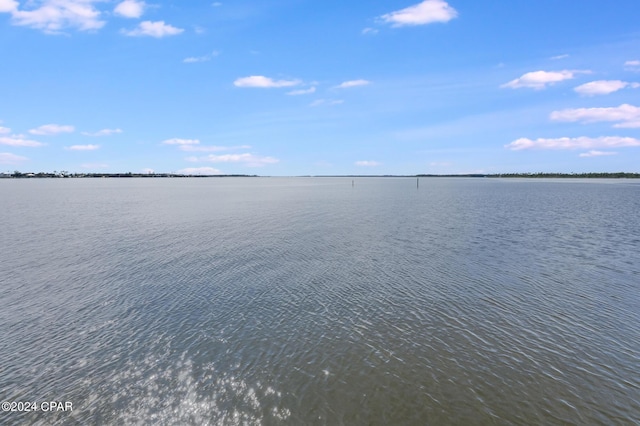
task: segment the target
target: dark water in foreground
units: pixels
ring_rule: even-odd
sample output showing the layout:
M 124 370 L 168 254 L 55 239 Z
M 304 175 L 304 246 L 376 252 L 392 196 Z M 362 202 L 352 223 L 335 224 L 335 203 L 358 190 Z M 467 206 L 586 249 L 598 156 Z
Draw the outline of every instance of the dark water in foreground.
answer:
M 220 179 L 154 179 L 0 180 L 0 401 L 71 401 L 73 412 L 0 413 L 0 424 L 292 424 L 362 425 L 393 424 L 640 424 L 640 181 L 608 181 L 461 179 L 422 179 L 418 190 L 414 179 L 356 179 L 353 188 L 350 178 L 228 178 Z

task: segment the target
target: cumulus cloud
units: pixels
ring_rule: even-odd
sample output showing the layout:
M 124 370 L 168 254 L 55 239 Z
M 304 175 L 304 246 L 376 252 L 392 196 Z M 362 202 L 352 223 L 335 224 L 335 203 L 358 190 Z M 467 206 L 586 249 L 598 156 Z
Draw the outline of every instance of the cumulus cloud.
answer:
M 162 144 L 169 145 L 195 145 L 200 144 L 200 141 L 196 139 L 189 139 L 171 138 L 173 139 L 168 139 L 163 141 Z
M 590 157 L 595 157 L 606 156 L 617 155 L 617 152 L 605 151 L 590 150 L 589 152 L 579 154 L 579 157 L 587 158 Z
M 0 13 L 4 13 L 16 11 L 18 7 L 18 5 L 17 1 L 13 0 L 0 0 Z
M 633 71 L 640 71 L 640 60 L 630 60 L 625 62 L 625 69 Z
M 258 167 L 279 162 L 279 160 L 273 157 L 263 157 L 248 153 L 243 153 L 239 154 L 230 154 L 216 155 L 212 154 L 204 157 L 191 157 L 187 158 L 187 161 L 196 162 L 229 163 L 241 163 L 250 167 Z
M 309 104 L 310 107 L 326 106 L 330 106 L 337 105 L 344 103 L 344 100 L 321 99 L 320 99 L 317 99 Z
M 568 137 L 554 138 L 541 138 L 533 140 L 526 138 L 520 138 L 508 144 L 504 147 L 511 150 L 525 150 L 529 149 L 546 150 L 565 150 L 588 149 L 623 147 L 631 147 L 640 146 L 640 139 L 629 137 L 606 136 L 593 138 L 589 137 L 578 137 L 572 138 Z
M 24 138 L 22 135 L 12 135 L 10 136 L 0 136 L 0 145 L 4 145 L 20 147 L 37 147 L 44 146 L 44 144 L 40 142 Z
M 11 132 L 11 129 L 9 128 L 4 127 L 0 126 L 0 134 L 7 134 Z
M 209 61 L 215 57 L 219 55 L 220 51 L 214 51 L 206 55 L 195 57 L 188 57 L 183 60 L 184 63 L 192 63 L 205 62 Z
M 316 89 L 315 87 L 311 87 L 307 89 L 294 90 L 287 93 L 287 95 L 291 95 L 293 96 L 309 94 L 315 93 Z
M 590 73 L 590 71 L 579 71 L 563 70 L 561 71 L 537 71 L 526 73 L 520 77 L 502 85 L 499 87 L 506 88 L 532 88 L 538 90 L 543 89 L 550 85 L 566 80 L 569 80 L 575 78 L 576 74 L 583 73 Z
M 89 144 L 87 145 L 74 145 L 67 147 L 65 147 L 66 150 L 77 151 L 91 151 L 96 150 L 100 148 L 100 145 L 95 145 Z
M 96 137 L 109 136 L 113 134 L 117 134 L 122 133 L 122 129 L 116 128 L 118 129 L 103 129 L 96 132 L 82 132 L 83 135 L 88 136 Z
M 130 0 L 124 0 L 115 7 L 114 12 L 118 15 L 127 18 L 138 18 L 143 15 L 146 4 L 142 1 Z
M 58 34 L 67 28 L 75 28 L 82 31 L 96 30 L 102 28 L 106 22 L 100 19 L 101 12 L 94 7 L 94 4 L 100 2 L 100 0 L 44 0 L 40 1 L 37 7 L 26 10 L 19 10 L 17 1 L 7 0 L 0 0 L 0 12 L 7 12 L 11 14 L 13 24 L 21 26 L 25 26 L 41 30 L 46 33 L 53 34 Z M 27 5 L 33 5 L 35 2 L 27 2 Z
M 552 112 L 550 116 L 551 120 L 557 121 L 590 123 L 597 122 L 618 122 L 612 127 L 619 128 L 640 128 L 640 107 L 627 104 L 623 104 L 617 107 L 593 108 L 586 108 L 568 109 Z
M 580 85 L 573 89 L 577 92 L 582 95 L 588 96 L 603 95 L 612 93 L 627 87 L 634 88 L 640 88 L 640 83 L 631 83 L 618 80 L 598 80 Z
M 185 168 L 177 171 L 178 174 L 191 175 L 219 175 L 223 173 L 219 170 L 211 167 L 200 167 L 198 168 Z
M 163 21 L 143 21 L 134 29 L 129 31 L 123 30 L 123 33 L 128 36 L 148 36 L 156 38 L 161 38 L 163 37 L 177 35 L 183 32 L 185 30 L 167 24 Z
M 177 146 L 179 150 L 186 152 L 219 152 L 245 149 L 249 149 L 252 147 L 248 145 L 232 146 L 206 146 L 200 145 L 200 140 L 196 139 L 186 139 L 174 138 L 163 141 L 162 144 L 167 145 L 173 145 Z M 209 161 L 209 157 L 204 157 L 200 158 L 196 157 L 189 157 L 188 161 Z
M 186 152 L 220 152 L 233 150 L 244 149 L 250 149 L 251 147 L 247 145 L 226 147 L 227 146 L 202 146 L 191 144 L 182 144 L 184 145 L 179 145 L 179 149 Z
M 234 81 L 234 85 L 237 87 L 260 88 L 278 88 L 295 86 L 301 84 L 301 80 L 274 80 L 270 78 L 263 76 L 249 76 L 247 77 L 239 78 Z
M 459 13 L 444 0 L 425 0 L 418 4 L 380 16 L 380 20 L 385 23 L 391 24 L 392 27 L 411 26 L 422 25 L 440 22 L 445 23 L 455 18 Z
M 0 164 L 18 164 L 27 160 L 28 160 L 28 158 L 20 156 L 10 153 L 0 153 Z M 1 5 L 3 3 L 0 3 L 0 7 Z
M 37 128 L 29 130 L 29 133 L 36 135 L 54 135 L 62 133 L 71 133 L 75 131 L 74 126 L 66 125 L 50 124 L 46 124 L 48 125 L 43 125 Z
M 376 161 L 366 160 L 362 160 L 360 161 L 356 161 L 355 164 L 356 166 L 363 167 L 373 167 L 380 166 L 382 163 Z
M 371 84 L 371 82 L 363 79 L 360 79 L 356 80 L 346 81 L 335 87 L 341 89 L 367 85 Z

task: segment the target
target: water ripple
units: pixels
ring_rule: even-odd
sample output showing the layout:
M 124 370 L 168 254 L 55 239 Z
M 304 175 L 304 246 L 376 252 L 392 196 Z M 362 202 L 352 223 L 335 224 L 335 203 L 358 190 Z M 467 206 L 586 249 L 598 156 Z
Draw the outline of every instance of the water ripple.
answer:
M 11 401 L 73 400 L 73 413 L 2 413 L 0 424 L 338 424 L 640 424 L 640 331 L 638 208 L 638 186 L 621 184 L 502 181 L 482 179 L 428 180 L 418 190 L 405 179 L 361 179 L 352 187 L 351 180 L 327 179 L 116 180 L 1 181 L 0 191 L 10 207 L 1 211 L 2 238 L 13 247 L 0 253 L 0 284 L 3 308 L 0 312 L 1 399 Z

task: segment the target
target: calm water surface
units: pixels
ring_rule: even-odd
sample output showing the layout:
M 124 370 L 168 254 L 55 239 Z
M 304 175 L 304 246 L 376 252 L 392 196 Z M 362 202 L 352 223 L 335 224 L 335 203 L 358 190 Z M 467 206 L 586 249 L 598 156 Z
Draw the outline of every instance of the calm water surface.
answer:
M 72 401 L 73 412 L 0 413 L 0 424 L 161 424 L 263 425 L 640 424 L 640 182 L 621 180 L 422 179 L 418 189 L 413 178 L 351 178 L 215 178 L 206 179 L 45 179 L 0 181 L 0 401 Z

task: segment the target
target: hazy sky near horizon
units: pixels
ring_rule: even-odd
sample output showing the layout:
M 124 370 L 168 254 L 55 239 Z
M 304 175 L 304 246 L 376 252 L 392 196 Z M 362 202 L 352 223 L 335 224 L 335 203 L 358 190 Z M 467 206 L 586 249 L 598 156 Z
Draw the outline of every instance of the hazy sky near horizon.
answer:
M 328 0 L 219 1 L 0 0 L 1 97 L 0 106 L 0 171 L 141 172 L 282 175 L 544 172 L 640 172 L 640 1 L 622 0 L 606 3 L 599 0 L 516 0 L 504 1 L 450 0 L 351 2 Z

